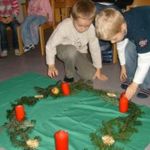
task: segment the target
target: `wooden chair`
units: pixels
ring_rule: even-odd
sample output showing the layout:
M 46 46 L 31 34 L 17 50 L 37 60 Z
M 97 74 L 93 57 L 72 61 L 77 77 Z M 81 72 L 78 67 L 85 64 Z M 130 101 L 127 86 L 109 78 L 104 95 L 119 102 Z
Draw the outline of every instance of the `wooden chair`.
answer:
M 24 53 L 22 41 L 21 34 L 21 30 L 19 25 L 17 28 L 17 32 L 18 42 L 20 54 L 21 55 Z M 24 18 L 27 16 L 27 7 L 26 3 L 22 3 L 21 6 L 22 11 L 23 15 L 23 19 Z
M 51 0 L 51 4 L 53 12 L 54 17 L 53 21 L 54 19 L 53 24 L 53 28 L 55 28 L 58 24 L 59 23 L 64 19 L 68 17 L 69 17 L 71 9 L 73 5 L 76 1 L 77 0 Z
M 41 55 L 44 56 L 45 52 L 45 33 L 44 35 L 45 31 L 45 30 L 49 29 L 53 29 L 53 22 L 47 22 L 39 26 L 39 39 L 40 45 Z M 21 29 L 19 26 L 17 30 L 18 36 L 18 41 L 20 53 L 20 55 L 24 53 L 23 46 L 23 42 L 21 36 Z M 28 4 L 28 0 L 26 0 L 26 2 L 23 7 L 24 8 L 24 12 L 23 10 L 25 16 L 27 16 L 27 10 Z M 50 2 L 51 5 L 51 0 L 49 0 Z
M 117 48 L 116 44 L 113 44 L 112 47 L 112 52 L 113 50 L 112 55 L 113 58 L 112 59 L 113 64 L 119 63 L 118 62 L 118 57 Z
M 50 3 L 52 8 L 53 18 L 54 16 L 53 21 L 54 22 L 48 23 L 46 23 L 40 26 L 39 29 L 40 44 L 41 46 L 41 54 L 44 55 L 45 53 L 45 43 L 46 45 L 45 40 L 44 31 L 47 29 L 55 29 L 55 28 L 59 22 L 60 22 L 64 19 L 69 16 L 71 8 L 73 5 L 75 1 L 76 0 L 50 0 Z
M 39 37 L 40 41 L 41 55 L 44 56 L 45 54 L 45 47 L 46 43 L 45 36 L 45 32 L 48 28 L 50 30 L 54 28 L 54 26 L 53 22 L 48 22 L 46 23 L 45 23 L 39 26 Z M 52 4 L 53 6 L 52 0 L 49 0 L 50 4 L 52 8 L 52 14 L 53 12 L 53 8 Z
M 40 26 L 39 27 L 39 37 L 40 41 L 41 55 L 44 56 L 45 54 L 45 46 L 46 42 L 45 37 L 45 31 L 48 29 L 54 29 L 57 25 L 60 22 L 64 19 L 69 16 L 71 8 L 76 0 L 50 0 L 50 3 L 52 8 L 53 18 L 54 16 L 53 21 L 54 22 L 49 22 L 45 23 Z M 18 40 L 20 52 L 20 54 L 23 54 L 24 53 L 23 49 L 23 45 L 21 35 L 21 31 L 19 27 L 18 30 L 18 37 L 21 37 Z M 26 8 L 27 11 L 27 7 L 28 3 L 25 4 L 27 5 L 23 7 Z M 25 14 L 27 15 L 26 11 Z

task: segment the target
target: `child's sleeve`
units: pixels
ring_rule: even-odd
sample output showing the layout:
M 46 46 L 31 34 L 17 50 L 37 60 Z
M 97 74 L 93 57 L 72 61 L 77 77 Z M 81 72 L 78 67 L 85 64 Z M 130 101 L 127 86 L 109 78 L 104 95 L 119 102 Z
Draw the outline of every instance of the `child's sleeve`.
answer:
M 46 62 L 48 65 L 52 65 L 55 64 L 55 56 L 57 53 L 56 49 L 57 45 L 61 44 L 64 38 L 65 34 L 63 26 L 61 24 L 57 26 L 57 27 L 52 34 L 48 40 L 46 46 Z
M 13 14 L 11 14 L 15 17 L 19 15 L 19 4 L 18 0 L 13 0 L 11 1 Z
M 127 44 L 129 40 L 127 38 L 122 41 L 117 43 L 117 47 L 118 55 L 120 63 L 120 65 L 125 65 L 126 61 L 125 60 L 125 49 Z
M 91 55 L 94 67 L 98 68 L 102 68 L 102 64 L 101 51 L 98 39 L 96 36 L 95 29 L 93 25 L 91 25 L 89 29 L 89 48 Z

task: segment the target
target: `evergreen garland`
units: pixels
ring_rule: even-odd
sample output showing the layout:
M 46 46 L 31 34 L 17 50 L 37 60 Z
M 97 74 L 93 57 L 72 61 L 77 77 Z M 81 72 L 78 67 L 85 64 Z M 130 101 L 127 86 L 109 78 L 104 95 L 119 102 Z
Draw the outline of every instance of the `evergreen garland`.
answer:
M 55 98 L 63 96 L 62 92 L 61 94 L 61 89 L 58 94 L 55 94 L 51 92 L 52 88 L 56 87 L 60 89 L 60 85 L 60 81 L 55 84 L 49 86 L 45 88 L 37 87 L 35 87 L 35 89 L 39 95 L 33 96 L 26 96 L 22 97 L 11 104 L 11 109 L 7 111 L 7 117 L 8 121 L 4 125 L 7 129 L 8 134 L 13 145 L 17 147 L 21 147 L 25 150 L 33 150 L 38 148 L 38 144 L 40 140 L 41 140 L 39 136 L 36 136 L 31 138 L 29 135 L 34 128 L 36 121 L 34 120 L 29 121 L 26 117 L 23 122 L 18 122 L 15 117 L 15 107 L 18 105 L 25 105 L 32 106 L 36 104 L 39 100 L 39 99 L 43 99 L 49 96 L 51 96 Z M 129 140 L 130 136 L 134 133 L 137 132 L 136 126 L 141 124 L 141 122 L 136 120 L 140 117 L 142 113 L 138 106 L 132 102 L 129 102 L 129 108 L 128 115 L 124 117 L 118 117 L 110 120 L 106 122 L 102 122 L 99 129 L 98 129 L 93 133 L 90 134 L 90 136 L 91 140 L 96 147 L 100 150 L 120 150 L 123 148 L 119 148 L 115 143 L 117 141 L 125 142 Z M 81 90 L 85 90 L 93 93 L 101 97 L 106 101 L 113 104 L 118 106 L 118 97 L 116 93 L 116 97 L 111 97 L 107 96 L 108 91 L 98 90 L 97 90 L 81 81 L 71 84 L 71 94 L 74 94 L 81 91 Z M 33 146 L 29 146 L 27 142 L 33 142 Z M 106 138 L 106 144 L 103 139 L 104 138 Z M 36 146 L 34 146 L 34 143 L 36 143 Z

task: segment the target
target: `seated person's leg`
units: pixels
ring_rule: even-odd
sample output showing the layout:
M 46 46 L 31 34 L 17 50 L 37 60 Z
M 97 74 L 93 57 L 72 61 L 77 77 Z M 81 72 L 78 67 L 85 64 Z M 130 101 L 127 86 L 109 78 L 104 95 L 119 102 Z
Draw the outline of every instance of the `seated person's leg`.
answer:
M 40 25 L 45 23 L 47 20 L 47 18 L 43 16 L 30 16 L 26 17 L 26 18 L 23 24 L 22 25 L 22 35 L 24 46 L 24 52 L 30 51 L 32 49 L 39 43 L 39 34 L 38 29 Z
M 34 48 L 34 46 L 32 42 L 32 37 L 31 39 L 32 35 L 31 37 L 30 26 L 33 19 L 34 21 L 34 16 L 27 16 L 21 26 L 21 34 L 24 46 L 24 52 L 30 51 L 30 50 Z
M 47 22 L 47 18 L 44 16 L 35 16 L 34 20 L 31 21 L 30 28 L 32 43 L 33 45 L 37 45 L 39 42 L 39 34 L 38 30 L 39 26 Z
M 2 57 L 6 57 L 8 54 L 8 45 L 7 32 L 6 28 L 7 26 L 1 22 L 0 23 L 0 27 L 1 39 L 0 37 L 1 41 L 1 52 L 0 56 Z
M 13 41 L 13 47 L 15 51 L 15 55 L 20 55 L 19 50 L 18 41 L 17 32 L 17 28 L 19 24 L 16 20 L 15 20 L 8 25 L 11 27 L 13 33 L 12 37 L 13 35 L 12 41 L 13 39 L 12 43 Z

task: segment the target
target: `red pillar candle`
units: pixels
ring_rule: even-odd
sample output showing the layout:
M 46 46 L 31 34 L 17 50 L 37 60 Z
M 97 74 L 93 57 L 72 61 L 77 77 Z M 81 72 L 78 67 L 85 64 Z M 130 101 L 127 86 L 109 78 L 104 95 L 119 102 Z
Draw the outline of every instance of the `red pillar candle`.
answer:
M 15 110 L 16 120 L 20 122 L 24 120 L 25 116 L 25 113 L 23 105 L 17 105 L 15 108 Z
M 70 84 L 67 82 L 62 82 L 61 85 L 61 87 L 63 95 L 67 96 L 70 95 Z
M 57 131 L 54 135 L 55 139 L 55 150 L 68 150 L 69 148 L 68 143 L 69 137 L 68 136 L 68 132 L 61 130 Z
M 127 112 L 128 110 L 128 101 L 127 97 L 126 97 L 124 92 L 120 95 L 119 104 L 119 111 L 123 113 Z

